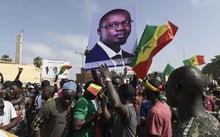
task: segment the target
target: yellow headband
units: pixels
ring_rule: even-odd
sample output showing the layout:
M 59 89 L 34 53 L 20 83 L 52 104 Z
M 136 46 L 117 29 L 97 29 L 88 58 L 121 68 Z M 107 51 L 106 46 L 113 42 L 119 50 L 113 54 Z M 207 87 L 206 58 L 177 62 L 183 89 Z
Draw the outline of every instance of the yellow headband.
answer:
M 158 92 L 159 90 L 160 89 L 156 88 L 151 84 L 150 84 L 148 80 L 147 80 L 145 84 L 146 87 L 153 91 L 154 91 Z

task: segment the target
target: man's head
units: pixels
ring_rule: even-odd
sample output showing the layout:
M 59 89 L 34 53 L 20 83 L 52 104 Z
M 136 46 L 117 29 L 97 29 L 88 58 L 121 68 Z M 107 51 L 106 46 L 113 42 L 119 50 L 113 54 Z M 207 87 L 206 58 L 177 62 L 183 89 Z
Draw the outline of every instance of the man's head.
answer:
M 42 91 L 42 100 L 43 98 L 46 102 L 49 98 L 52 98 L 54 91 L 54 87 L 52 86 L 47 86 L 43 88 Z
M 162 100 L 161 96 L 163 88 L 162 90 L 162 83 L 161 79 L 160 79 L 156 77 L 152 77 L 152 78 L 146 80 L 145 84 L 146 90 L 145 90 L 147 97 L 148 98 L 153 102 L 155 102 L 161 100 Z
M 97 31 L 100 36 L 100 41 L 101 41 L 108 46 L 114 50 L 116 48 L 118 49 L 120 45 L 121 45 L 125 44 L 127 39 L 130 34 L 131 30 L 131 24 L 132 20 L 130 14 L 127 10 L 123 9 L 115 9 L 108 12 L 101 18 L 99 23 L 99 27 L 97 30 Z
M 70 80 L 68 81 L 63 84 L 62 90 L 62 94 L 60 98 L 61 98 L 62 102 L 65 107 L 69 107 L 72 103 L 74 100 L 77 88 L 77 85 L 74 81 Z
M 20 97 L 21 93 L 22 95 L 22 82 L 17 80 L 13 81 L 11 84 L 11 88 L 10 88 L 12 95 L 13 98 L 17 98 Z
M 47 80 L 43 80 L 41 83 L 41 89 L 42 89 L 47 86 L 50 86 L 50 82 Z
M 32 84 L 28 86 L 28 91 L 32 94 L 34 94 L 35 90 L 36 91 L 34 86 Z
M 122 101 L 123 104 L 130 103 L 132 103 L 133 102 L 136 95 L 136 91 L 133 85 L 129 84 L 122 84 L 122 86 L 121 84 L 117 90 L 118 93 L 121 101 Z
M 191 105 L 198 99 L 202 100 L 202 96 L 204 88 L 204 79 L 201 72 L 198 68 L 194 67 L 183 66 L 183 67 L 178 68 L 172 72 L 167 82 L 166 92 L 167 100 L 168 104 L 172 106 L 170 107 L 178 107 L 180 104 Z

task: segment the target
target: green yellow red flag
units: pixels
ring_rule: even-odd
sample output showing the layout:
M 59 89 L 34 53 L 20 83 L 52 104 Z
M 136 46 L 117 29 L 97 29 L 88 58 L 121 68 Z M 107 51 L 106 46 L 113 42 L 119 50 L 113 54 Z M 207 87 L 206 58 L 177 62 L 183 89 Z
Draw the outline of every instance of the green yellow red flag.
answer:
M 65 65 L 61 66 L 59 73 L 59 75 L 64 73 L 65 70 L 68 70 L 72 68 L 72 66 L 70 65 Z
M 183 59 L 184 66 L 196 66 L 200 65 L 205 64 L 204 56 L 200 55 L 195 55 L 197 56 L 194 56 L 188 59 L 184 60 Z
M 172 41 L 178 29 L 178 27 L 169 21 L 168 20 L 168 24 L 166 25 L 155 26 L 147 25 L 146 26 L 138 45 L 135 56 L 132 61 L 130 65 L 133 69 L 136 74 L 136 76 L 142 79 L 144 79 L 149 70 L 150 67 L 152 62 L 153 57 L 163 48 L 170 42 Z

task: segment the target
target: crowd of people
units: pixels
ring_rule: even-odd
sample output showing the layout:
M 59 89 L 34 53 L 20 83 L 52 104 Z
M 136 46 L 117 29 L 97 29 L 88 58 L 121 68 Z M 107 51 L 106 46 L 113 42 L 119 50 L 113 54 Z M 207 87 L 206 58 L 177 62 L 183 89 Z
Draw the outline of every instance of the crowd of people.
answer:
M 4 75 L 0 72 L 0 132 L 6 132 L 19 137 L 209 137 L 220 137 L 220 125 L 217 113 L 217 107 L 215 101 L 218 99 L 212 94 L 212 90 L 206 86 L 202 73 L 195 67 L 182 66 L 174 70 L 166 81 L 157 73 L 146 76 L 146 79 L 141 80 L 134 76 L 127 80 L 126 73 L 126 68 L 123 76 L 113 76 L 109 70 L 108 65 L 102 64 L 99 69 L 93 72 L 94 80 L 86 82 L 84 86 L 79 85 L 76 81 L 69 79 L 63 79 L 59 80 L 57 76 L 55 80 L 60 82 L 53 85 L 48 80 L 43 80 L 40 84 L 34 83 L 27 83 L 24 85 L 20 79 L 23 69 L 19 67 L 18 73 L 14 80 L 10 81 L 4 81 Z

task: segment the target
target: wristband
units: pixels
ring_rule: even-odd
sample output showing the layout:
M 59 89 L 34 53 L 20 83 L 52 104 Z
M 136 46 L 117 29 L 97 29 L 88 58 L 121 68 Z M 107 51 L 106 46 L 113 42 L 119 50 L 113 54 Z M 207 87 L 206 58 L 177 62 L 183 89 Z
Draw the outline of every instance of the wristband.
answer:
M 111 78 L 107 77 L 104 79 L 105 84 L 107 82 L 111 82 L 112 81 Z

